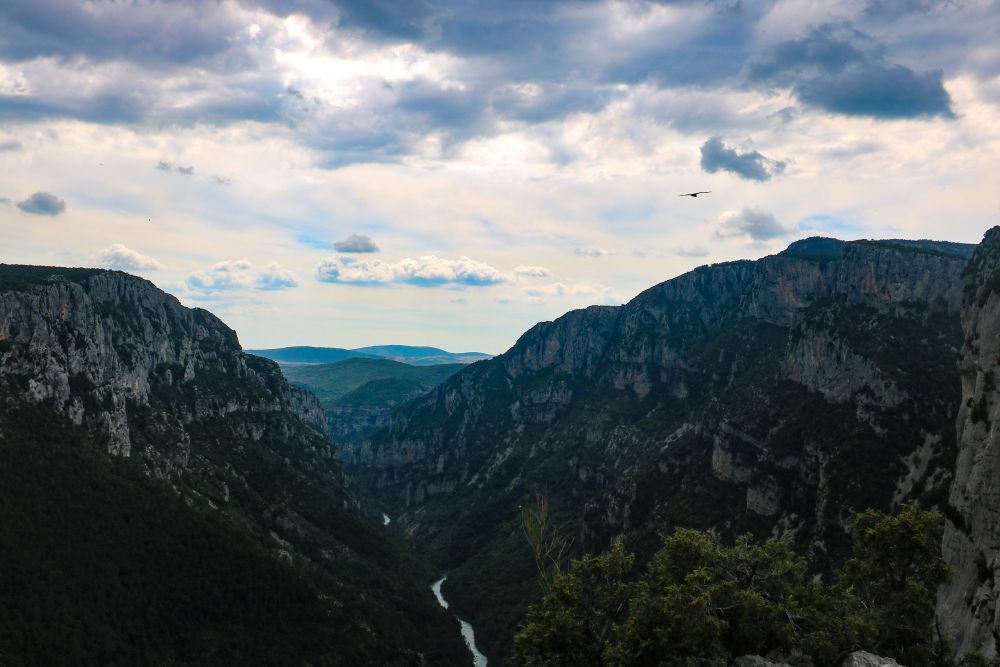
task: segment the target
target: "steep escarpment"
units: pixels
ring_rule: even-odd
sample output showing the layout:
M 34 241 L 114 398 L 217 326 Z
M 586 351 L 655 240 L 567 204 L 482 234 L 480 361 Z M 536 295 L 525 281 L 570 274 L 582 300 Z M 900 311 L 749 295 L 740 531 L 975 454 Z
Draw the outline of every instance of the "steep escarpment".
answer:
M 3 494 L 0 510 L 0 654 L 5 664 L 355 664 L 370 661 L 380 664 L 460 663 L 465 657 L 456 623 L 437 609 L 423 582 L 427 573 L 405 555 L 399 540 L 362 512 L 337 463 L 318 401 L 309 392 L 288 385 L 274 362 L 242 353 L 235 333 L 207 311 L 185 307 L 147 281 L 118 272 L 0 265 L 0 452 Z
M 649 289 L 622 307 L 593 307 L 532 328 L 505 354 L 462 371 L 429 394 L 401 407 L 388 428 L 344 451 L 351 474 L 393 512 L 437 563 L 450 568 L 448 597 L 474 622 L 492 656 L 503 656 L 525 601 L 535 594 L 517 509 L 529 495 L 548 494 L 557 520 L 579 550 L 592 550 L 622 538 L 641 554 L 650 553 L 675 526 L 764 534 L 789 531 L 820 571 L 844 558 L 853 513 L 868 507 L 888 509 L 910 498 L 943 505 L 950 480 L 959 381 L 954 362 L 962 338 L 958 320 L 962 270 L 973 247 L 929 242 L 842 242 L 831 239 L 806 239 L 773 257 L 703 267 Z
M 1000 370 L 1000 231 L 1000 227 L 989 230 L 968 266 L 962 306 L 962 323 L 965 335 L 960 364 L 962 399 L 957 420 L 958 454 L 943 543 L 944 554 L 955 570 L 954 580 L 940 593 L 938 612 L 943 629 L 954 638 L 958 652 L 976 651 L 995 656 L 1000 643 L 1000 604 L 997 597 L 1000 550 L 1000 398 L 997 388 Z

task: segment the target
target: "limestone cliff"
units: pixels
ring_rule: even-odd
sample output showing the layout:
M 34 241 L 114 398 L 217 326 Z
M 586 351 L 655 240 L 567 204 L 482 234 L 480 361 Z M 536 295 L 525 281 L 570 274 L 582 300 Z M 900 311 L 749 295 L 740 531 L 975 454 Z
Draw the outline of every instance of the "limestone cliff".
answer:
M 502 655 L 518 604 L 511 593 L 477 583 L 517 568 L 526 554 L 520 544 L 516 510 L 527 495 L 548 493 L 563 525 L 581 549 L 599 548 L 619 538 L 646 554 L 675 526 L 711 527 L 726 533 L 791 531 L 821 571 L 844 556 L 853 512 L 869 507 L 888 509 L 910 498 L 943 505 L 950 480 L 959 381 L 954 363 L 961 340 L 958 318 L 962 272 L 973 247 L 925 242 L 806 239 L 775 256 L 703 267 L 647 290 L 622 307 L 591 307 L 533 327 L 505 355 L 475 364 L 396 412 L 389 427 L 344 451 L 349 470 L 444 565 L 451 568 L 449 598 L 471 616 L 494 655 Z M 501 612 L 486 611 L 499 600 L 508 606 Z M 479 587 L 463 599 L 462 585 Z
M 365 659 L 380 664 L 457 664 L 466 658 L 456 623 L 436 606 L 423 580 L 431 575 L 404 553 L 400 540 L 367 514 L 346 484 L 316 397 L 287 383 L 275 362 L 243 353 L 235 333 L 206 310 L 188 309 L 144 279 L 112 271 L 0 265 L 0 459 L 17 488 L 5 488 L 0 510 L 2 561 L 0 565 L 0 654 L 21 664 L 74 664 L 74 650 L 91 660 L 108 646 L 103 664 L 356 664 Z M 6 574 L 39 569 L 26 589 Z M 40 626 L 47 629 L 46 641 L 38 641 Z M 2 513 L 21 507 L 16 518 Z M 62 547 L 63 534 L 76 539 Z
M 34 403 L 42 403 L 81 426 L 105 436 L 109 454 L 140 458 L 155 476 L 180 479 L 199 465 L 191 446 L 191 433 L 200 423 L 240 414 L 249 418 L 241 421 L 231 420 L 232 435 L 259 441 L 264 438 L 299 448 L 315 459 L 314 467 L 332 457 L 323 414 L 314 395 L 286 384 L 274 362 L 242 353 L 235 333 L 205 309 L 188 309 L 149 282 L 121 272 L 96 271 L 78 275 L 79 281 L 67 279 L 62 268 L 3 266 L 0 275 L 9 279 L 29 273 L 42 283 L 0 291 L 0 379 L 18 397 Z M 151 423 L 141 417 L 155 407 L 158 411 Z
M 1000 226 L 988 232 L 968 266 L 962 305 L 962 324 L 965 335 L 960 364 L 962 400 L 957 420 L 958 452 L 954 481 L 951 491 L 943 544 L 944 554 L 955 570 L 954 581 L 940 592 L 938 611 L 943 630 L 952 637 L 958 652 L 977 651 L 996 656 L 1000 640 L 1000 606 L 997 571 L 1000 566 L 1000 405 L 998 390 L 1000 363 Z

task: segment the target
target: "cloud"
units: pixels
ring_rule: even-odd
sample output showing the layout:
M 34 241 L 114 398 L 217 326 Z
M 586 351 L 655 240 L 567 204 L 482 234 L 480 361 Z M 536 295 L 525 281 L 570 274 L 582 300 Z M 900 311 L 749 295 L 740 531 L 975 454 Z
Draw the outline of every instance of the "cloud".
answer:
M 121 244 L 116 243 L 101 251 L 97 257 L 102 266 L 109 268 L 128 271 L 134 271 L 155 270 L 163 267 L 162 263 L 151 257 L 144 255 Z
M 738 237 L 748 237 L 754 241 L 765 241 L 795 234 L 797 230 L 791 227 L 781 224 L 773 214 L 756 207 L 744 207 L 741 211 L 726 211 L 719 217 L 715 235 L 721 238 Z
M 248 259 L 221 261 L 208 269 L 191 274 L 187 279 L 186 284 L 189 289 L 204 293 L 248 289 L 271 291 L 290 289 L 298 286 L 298 279 L 294 273 L 273 262 L 260 267 L 254 266 Z
M 452 260 L 430 255 L 415 259 L 407 258 L 396 262 L 368 261 L 341 255 L 324 259 L 317 267 L 316 278 L 321 282 L 350 284 L 367 286 L 397 284 L 406 284 L 427 287 L 450 285 L 480 287 L 512 282 L 512 276 L 504 273 L 487 264 L 464 257 Z
M 337 252 L 344 253 L 376 253 L 380 250 L 376 243 L 368 236 L 364 235 L 353 234 L 343 240 L 334 242 L 333 247 Z
M 775 175 L 782 173 L 785 167 L 785 162 L 773 160 L 754 150 L 741 153 L 735 149 L 726 146 L 720 136 L 715 136 L 708 139 L 701 147 L 701 168 L 708 173 L 715 173 L 721 170 L 730 172 L 747 180 L 762 181 L 768 181 Z
M 212 181 L 218 185 L 223 186 L 227 186 L 232 184 L 232 179 L 229 177 L 215 175 L 211 177 Z
M 674 250 L 674 254 L 682 257 L 699 258 L 708 256 L 710 253 L 709 249 L 702 246 L 692 246 L 688 247 L 680 247 Z
M 540 266 L 518 266 L 513 269 L 515 275 L 526 277 L 548 277 L 551 273 L 550 269 Z
M 523 287 L 521 292 L 533 301 L 541 301 L 553 297 L 579 297 L 591 299 L 603 305 L 620 305 L 623 301 L 622 297 L 609 287 L 588 283 L 573 283 L 569 284 L 558 282 L 546 285 Z
M 609 256 L 614 254 L 605 249 L 596 247 L 584 248 L 578 248 L 580 247 L 574 249 L 574 254 L 578 256 L 583 256 L 595 258 Z
M 23 149 L 23 145 L 20 141 L 12 140 L 9 140 L 0 142 L 0 152 L 10 152 L 19 151 Z
M 157 164 L 155 168 L 162 171 L 169 172 L 173 171 L 183 175 L 194 175 L 195 171 L 193 166 L 186 166 L 175 165 L 170 162 L 161 160 Z
M 896 119 L 936 116 L 954 118 L 950 97 L 942 82 L 943 73 L 939 70 L 917 73 L 901 65 L 866 65 L 849 67 L 827 77 L 807 80 L 798 83 L 796 87 L 799 98 L 805 103 L 844 115 Z
M 42 192 L 36 192 L 26 199 L 17 203 L 17 207 L 23 212 L 37 215 L 56 216 L 64 212 L 66 208 L 66 202 L 53 194 Z
M 917 72 L 903 65 L 888 61 L 881 46 L 848 23 L 829 23 L 814 29 L 805 37 L 780 43 L 769 52 L 749 59 L 744 69 L 747 80 L 752 83 L 781 88 L 790 88 L 804 104 L 842 115 L 892 119 L 935 117 L 954 118 L 951 98 L 943 83 L 943 73 L 939 70 Z M 879 3 L 883 6 L 911 3 Z

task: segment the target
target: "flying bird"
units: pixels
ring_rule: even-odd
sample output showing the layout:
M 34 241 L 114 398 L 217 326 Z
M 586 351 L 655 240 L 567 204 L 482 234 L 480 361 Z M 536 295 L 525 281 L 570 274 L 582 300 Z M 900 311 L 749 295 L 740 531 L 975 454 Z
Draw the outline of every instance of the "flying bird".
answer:
M 697 198 L 699 194 L 706 194 L 712 192 L 710 191 L 698 191 L 700 192 L 687 193 L 679 195 L 680 196 L 688 196 L 693 198 Z

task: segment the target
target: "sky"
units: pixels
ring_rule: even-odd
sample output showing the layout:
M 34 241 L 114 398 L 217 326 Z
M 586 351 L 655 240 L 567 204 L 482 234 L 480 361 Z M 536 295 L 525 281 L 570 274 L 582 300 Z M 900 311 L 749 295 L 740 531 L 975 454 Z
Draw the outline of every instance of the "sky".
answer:
M 210 309 L 238 332 L 243 346 L 415 344 L 461 351 L 503 352 L 530 326 L 587 304 L 621 304 L 647 288 L 706 263 L 766 256 L 803 237 L 918 238 L 976 242 L 1000 217 L 1000 2 L 979 0 L 744 1 L 734 0 L 209 0 L 201 1 L 5 0 L 0 3 L 0 262 L 116 268 L 147 278 L 188 305 Z

